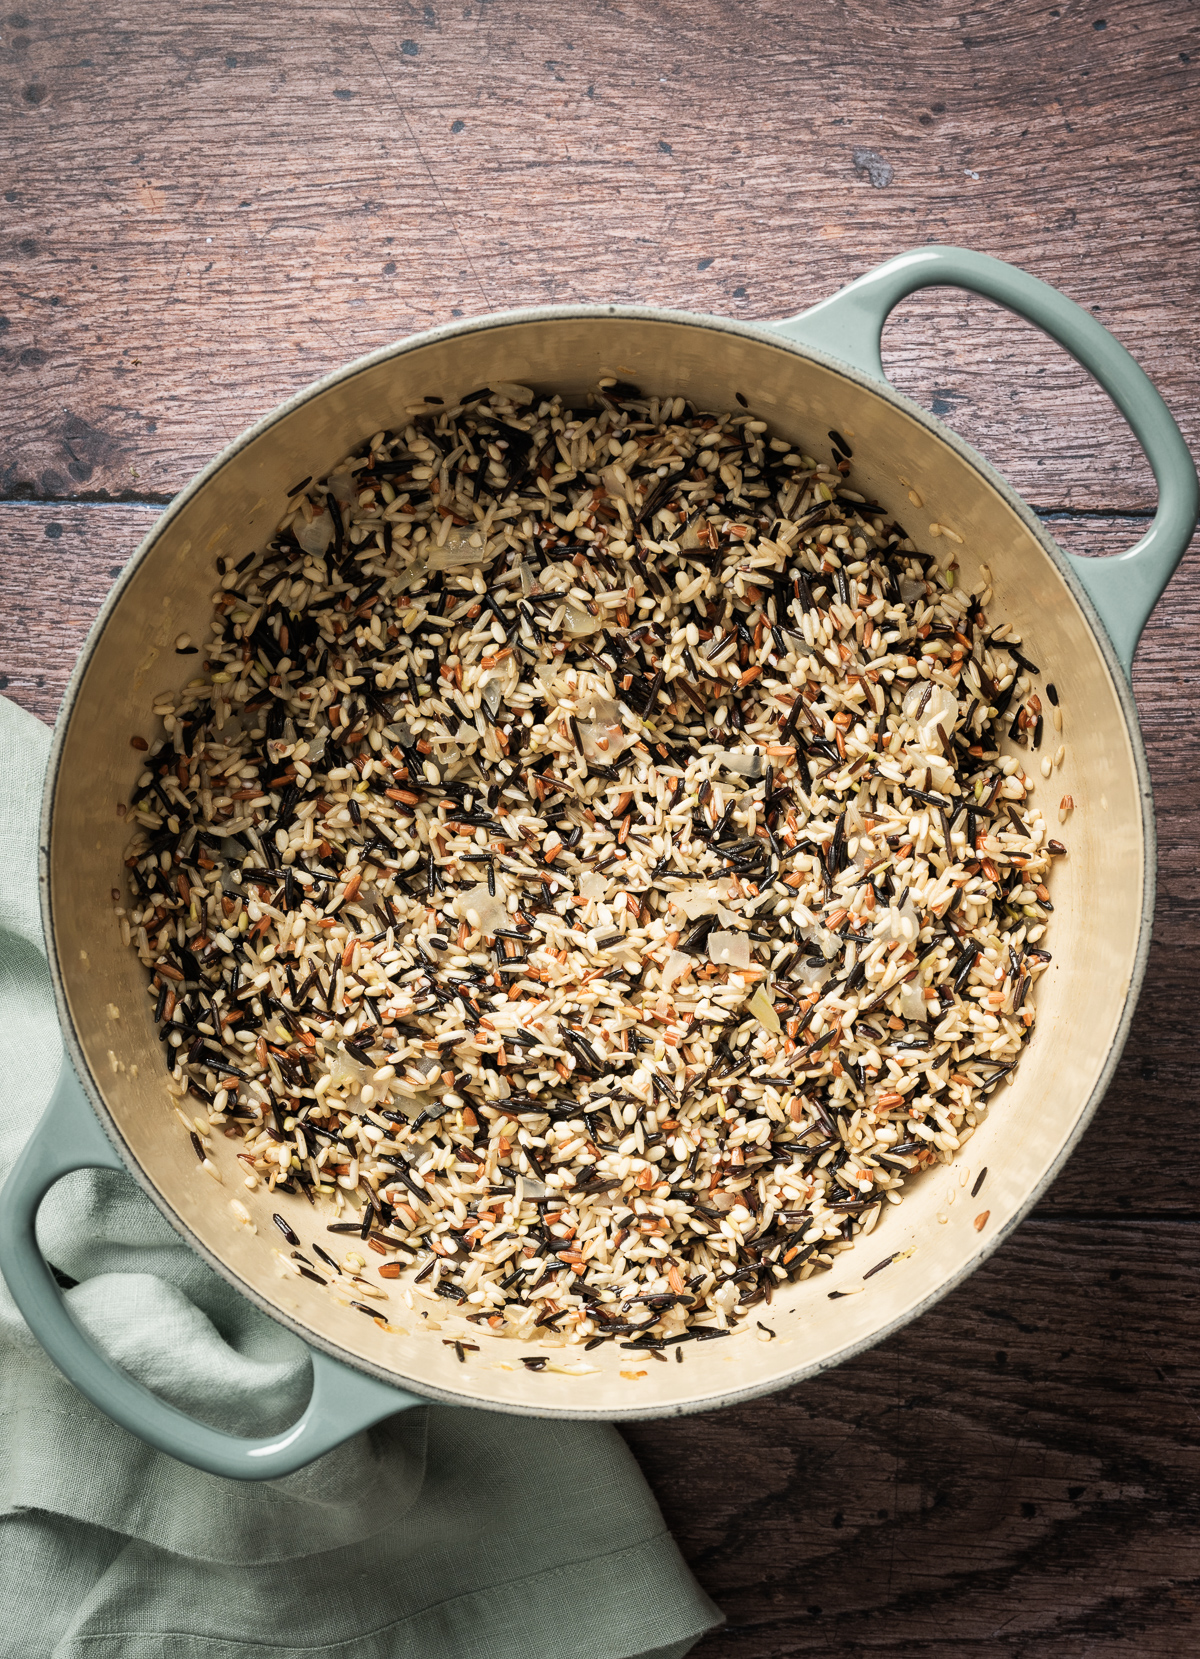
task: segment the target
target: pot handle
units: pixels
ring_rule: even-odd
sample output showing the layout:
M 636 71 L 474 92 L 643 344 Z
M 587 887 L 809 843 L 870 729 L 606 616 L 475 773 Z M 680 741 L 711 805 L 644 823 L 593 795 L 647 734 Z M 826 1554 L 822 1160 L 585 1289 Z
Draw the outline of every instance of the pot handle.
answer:
M 887 382 L 879 351 L 883 325 L 896 304 L 920 288 L 945 285 L 966 289 L 993 300 L 1045 331 L 1093 375 L 1127 421 L 1151 465 L 1158 488 L 1158 508 L 1148 532 L 1129 551 L 1107 558 L 1066 557 L 1102 620 L 1127 676 L 1145 623 L 1189 543 L 1196 526 L 1200 495 L 1194 463 L 1173 417 L 1148 377 L 1124 348 L 1090 313 L 1029 273 L 988 255 L 950 246 L 929 246 L 906 252 L 872 270 L 802 315 L 774 325 L 787 336 L 838 358 L 875 379 Z
M 65 1173 L 84 1168 L 127 1170 L 92 1110 L 72 1065 L 65 1057 L 54 1094 L 0 1195 L 0 1269 L 19 1309 L 47 1354 L 81 1393 L 116 1422 L 157 1449 L 210 1474 L 241 1480 L 272 1480 L 295 1471 L 387 1416 L 428 1402 L 346 1366 L 318 1350 L 310 1349 L 313 1385 L 309 1402 L 298 1421 L 277 1435 L 261 1439 L 239 1438 L 199 1422 L 163 1401 L 112 1362 L 73 1319 L 35 1238 L 36 1216 L 44 1195 Z

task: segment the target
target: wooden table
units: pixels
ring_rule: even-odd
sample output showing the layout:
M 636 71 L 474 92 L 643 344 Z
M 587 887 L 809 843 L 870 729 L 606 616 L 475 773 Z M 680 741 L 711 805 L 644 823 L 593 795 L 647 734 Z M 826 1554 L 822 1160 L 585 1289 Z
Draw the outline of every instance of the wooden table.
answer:
M 176 6 L 62 2 L 0 22 L 6 101 L 0 252 L 6 290 L 0 344 L 7 391 L 0 413 L 0 681 L 9 696 L 51 721 L 74 654 L 107 587 L 163 504 L 236 432 L 317 375 L 393 338 L 455 316 L 544 301 L 637 301 L 764 319 L 796 312 L 889 255 L 925 240 L 967 244 L 1022 264 L 1090 307 L 1140 359 L 1200 448 L 1197 160 L 1200 13 L 1185 0 L 989 1 L 964 13 L 936 0 L 900 4 L 607 0 L 583 6 L 499 0 L 299 7 L 276 0 Z M 686 1555 L 730 1621 L 696 1650 L 703 1659 L 830 1655 L 1147 1659 L 1200 1651 L 1200 1190 L 1188 1150 L 1196 1124 L 1197 746 L 1200 561 L 1176 576 L 1143 641 L 1134 678 L 1159 806 L 1159 904 L 1149 973 L 1121 1071 L 1085 1142 L 1043 1206 L 970 1282 L 897 1337 L 815 1382 L 742 1408 L 628 1431 Z M 941 414 L 1000 466 L 1071 551 L 1111 553 L 1136 539 L 1155 503 L 1151 473 L 1105 398 L 1055 346 L 992 306 L 941 290 L 907 302 L 886 331 L 886 358 L 898 384 Z

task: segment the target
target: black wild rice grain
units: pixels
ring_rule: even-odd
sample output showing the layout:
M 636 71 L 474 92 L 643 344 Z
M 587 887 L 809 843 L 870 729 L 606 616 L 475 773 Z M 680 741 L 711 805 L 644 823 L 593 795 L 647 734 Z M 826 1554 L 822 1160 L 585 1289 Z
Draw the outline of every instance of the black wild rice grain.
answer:
M 952 589 L 881 508 L 841 492 L 852 451 L 836 429 L 833 468 L 771 445 L 761 423 L 613 387 L 581 409 L 484 389 L 453 407 L 430 402 L 327 478 L 298 485 L 271 548 L 223 572 L 206 675 L 175 696 L 133 802 L 126 928 L 148 970 L 175 1100 L 189 1093 L 243 1136 L 249 1180 L 345 1214 L 330 1229 L 365 1238 L 414 1271 L 403 1294 L 463 1305 L 477 1287 L 505 1336 L 588 1344 L 627 1335 L 641 1353 L 725 1335 L 784 1276 L 810 1277 L 887 1210 L 880 1201 L 927 1163 L 949 1161 L 1018 1055 L 1029 1025 L 1040 927 L 1016 889 L 1042 887 L 1052 851 L 1015 761 L 998 756 L 999 720 L 1034 665 L 983 629 L 979 597 Z M 894 1058 L 910 1050 L 966 1079 L 887 1106 Z M 888 1145 L 915 1122 L 934 1137 Z

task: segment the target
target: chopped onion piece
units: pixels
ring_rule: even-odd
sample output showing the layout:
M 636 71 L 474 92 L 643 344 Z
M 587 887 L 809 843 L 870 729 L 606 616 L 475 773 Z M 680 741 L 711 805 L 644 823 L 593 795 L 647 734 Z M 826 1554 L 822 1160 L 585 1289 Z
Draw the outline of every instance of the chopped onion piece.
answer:
M 697 514 L 685 527 L 676 539 L 678 545 L 681 551 L 690 551 L 703 546 L 696 528 L 701 515 Z
M 942 746 L 937 727 L 941 725 L 949 740 L 958 719 L 959 705 L 957 697 L 947 687 L 918 680 L 905 696 L 902 706 L 905 714 L 917 725 L 920 744 L 925 749 L 941 752 Z
M 819 951 L 828 961 L 835 957 L 842 948 L 842 942 L 836 935 L 814 921 L 812 924 L 800 930 L 799 937 L 812 947 L 808 954 L 813 955 Z
M 707 944 L 709 958 L 714 964 L 731 966 L 736 968 L 747 967 L 750 963 L 750 944 L 747 934 L 739 932 L 714 932 L 709 934 Z
M 928 1021 L 928 1008 L 923 989 L 918 981 L 902 985 L 898 999 L 898 1006 L 901 1017 L 908 1021 L 918 1020 Z
M 334 538 L 334 526 L 331 512 L 327 509 L 313 517 L 311 522 L 298 526 L 295 531 L 297 541 L 304 551 L 312 555 L 321 556 L 328 550 Z
M 432 546 L 428 558 L 428 570 L 434 570 L 482 564 L 488 557 L 486 548 L 482 544 L 482 538 L 475 526 L 452 527 L 443 544 Z
M 573 637 L 581 637 L 593 634 L 601 630 L 603 623 L 602 617 L 593 615 L 581 605 L 568 604 L 565 608 L 563 627 L 564 632 Z
M 742 750 L 720 750 L 715 752 L 712 758 L 732 771 L 746 777 L 755 778 L 761 776 L 762 764 L 760 755 Z
M 769 1033 L 776 1034 L 781 1030 L 781 1026 L 765 984 L 759 985 L 748 1005 L 748 1010 Z
M 354 1059 L 344 1048 L 339 1045 L 328 1068 L 332 1086 L 341 1087 L 347 1083 L 360 1084 L 368 1075 L 370 1068 L 364 1066 Z
M 505 899 L 502 895 L 498 878 L 496 895 L 490 895 L 485 884 L 477 885 L 458 894 L 452 902 L 452 912 L 462 920 L 468 920 L 468 911 L 474 911 L 478 915 L 480 930 L 484 933 L 494 933 L 496 927 L 505 925 L 508 921 L 508 913 Z
M 688 895 L 672 895 L 672 902 L 690 920 L 694 920 L 703 915 L 716 914 L 722 924 L 731 928 L 736 925 L 737 915 L 720 902 L 718 890 L 711 887 L 694 888 Z

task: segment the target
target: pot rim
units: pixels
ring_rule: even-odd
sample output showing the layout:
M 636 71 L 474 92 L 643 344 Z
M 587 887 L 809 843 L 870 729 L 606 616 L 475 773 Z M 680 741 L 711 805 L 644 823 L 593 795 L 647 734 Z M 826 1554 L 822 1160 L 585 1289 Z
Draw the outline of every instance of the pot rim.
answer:
M 1100 616 L 1067 557 L 1023 498 L 984 457 L 937 417 L 891 385 L 815 347 L 792 338 L 775 325 L 658 307 L 611 304 L 517 308 L 448 323 L 405 337 L 355 359 L 303 387 L 233 439 L 171 501 L 133 553 L 106 598 L 81 649 L 60 703 L 48 759 L 39 830 L 39 883 L 43 932 L 64 1047 L 89 1103 L 132 1176 L 191 1249 L 239 1293 L 309 1346 L 386 1384 L 413 1389 L 432 1403 L 465 1406 L 506 1414 L 569 1420 L 632 1421 L 686 1415 L 729 1406 L 788 1388 L 854 1358 L 918 1318 L 969 1277 L 1016 1230 L 1061 1171 L 1108 1090 L 1126 1043 L 1148 964 L 1156 890 L 1156 834 L 1151 781 L 1133 693 Z M 662 323 L 736 335 L 815 363 L 891 403 L 955 452 L 1013 511 L 1056 568 L 1085 617 L 1118 698 L 1136 771 L 1143 835 L 1142 905 L 1128 988 L 1099 1076 L 1054 1160 L 1005 1223 L 975 1246 L 963 1263 L 923 1299 L 833 1355 L 813 1360 L 767 1380 L 646 1408 L 578 1409 L 495 1402 L 409 1378 L 350 1352 L 268 1302 L 201 1241 L 162 1194 L 132 1152 L 94 1079 L 71 1015 L 53 927 L 50 862 L 55 797 L 66 738 L 83 679 L 132 578 L 172 522 L 254 441 L 336 385 L 342 385 L 378 366 L 434 344 L 515 324 L 609 319 Z

